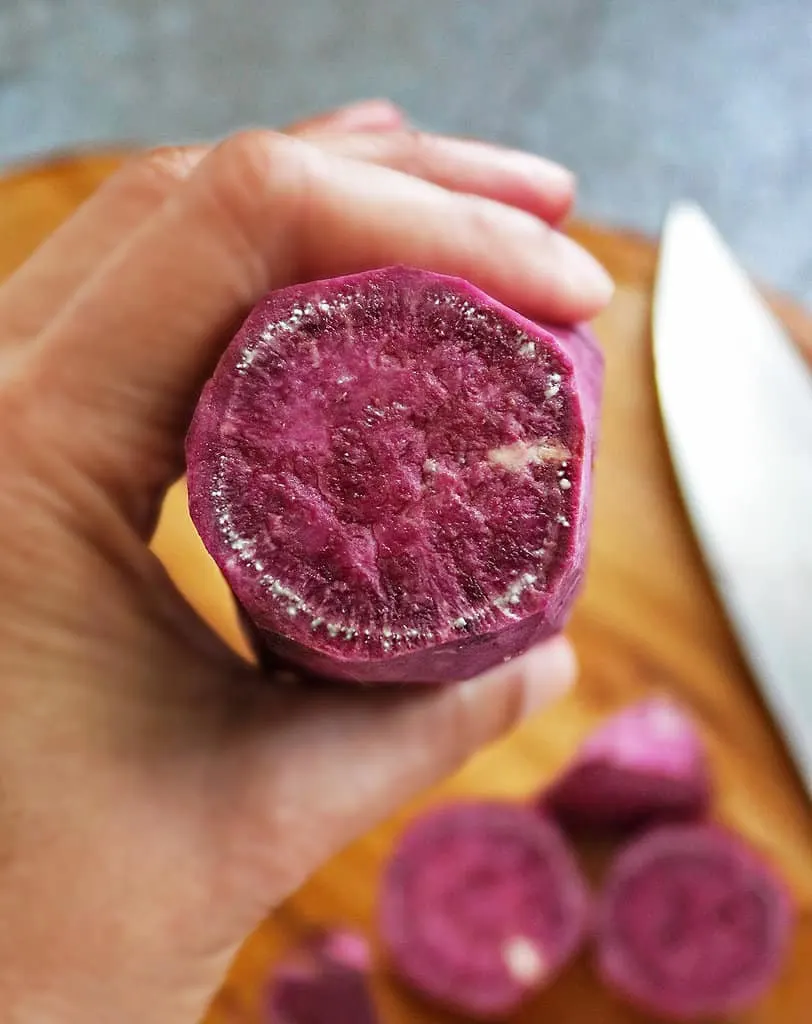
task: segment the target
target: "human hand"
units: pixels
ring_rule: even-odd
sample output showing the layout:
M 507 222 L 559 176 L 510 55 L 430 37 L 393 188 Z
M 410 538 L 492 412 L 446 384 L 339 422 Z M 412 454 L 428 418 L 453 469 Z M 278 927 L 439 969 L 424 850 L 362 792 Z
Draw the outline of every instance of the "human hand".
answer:
M 183 601 L 147 547 L 165 489 L 182 469 L 183 435 L 199 390 L 240 317 L 270 287 L 402 261 L 463 276 L 533 317 L 570 320 L 590 317 L 608 301 L 610 286 L 593 260 L 550 226 L 567 214 L 574 193 L 570 175 L 546 161 L 488 146 L 414 133 L 386 103 L 298 124 L 287 133 L 246 132 L 216 147 L 161 150 L 127 164 L 0 289 L 0 810 L 0 998 L 7 1020 L 27 1024 L 197 1021 L 246 933 L 330 854 L 562 690 L 574 674 L 570 648 L 558 638 L 483 679 L 421 694 L 360 694 L 342 686 L 307 694 L 271 684 L 220 642 Z

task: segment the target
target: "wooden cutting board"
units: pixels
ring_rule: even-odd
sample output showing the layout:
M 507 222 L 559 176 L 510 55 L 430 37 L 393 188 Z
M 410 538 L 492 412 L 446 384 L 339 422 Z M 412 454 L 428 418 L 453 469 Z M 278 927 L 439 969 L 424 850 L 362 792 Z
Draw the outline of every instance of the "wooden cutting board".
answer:
M 393 837 L 415 808 L 444 794 L 466 792 L 520 797 L 540 786 L 567 760 L 580 738 L 607 713 L 653 690 L 670 690 L 694 710 L 707 738 L 718 782 L 718 815 L 775 860 L 791 883 L 802 909 L 796 944 L 781 981 L 760 1006 L 736 1019 L 747 1024 L 810 1024 L 812 1012 L 812 813 L 742 662 L 705 573 L 679 499 L 662 434 L 652 380 L 649 317 L 656 248 L 651 240 L 578 222 L 572 233 L 600 258 L 618 282 L 617 298 L 595 325 L 607 355 L 606 401 L 597 476 L 595 517 L 589 578 L 571 627 L 583 670 L 577 692 L 506 740 L 479 755 L 460 774 L 339 855 L 270 918 L 246 944 L 210 1013 L 210 1024 L 257 1021 L 261 987 L 274 958 L 313 923 L 354 923 L 372 934 L 377 876 Z M 9 272 L 118 165 L 116 153 L 69 156 L 17 170 L 0 179 L 0 277 Z M 155 542 L 156 550 L 192 603 L 236 646 L 242 645 L 227 593 L 188 520 L 182 483 L 170 492 Z M 585 1024 L 640 1024 L 652 1020 L 623 1007 L 598 987 L 585 957 L 516 1020 Z M 387 1023 L 422 1024 L 453 1021 L 403 992 L 380 971 L 375 983 Z M 780 298 L 774 305 L 799 343 L 812 356 L 812 317 Z

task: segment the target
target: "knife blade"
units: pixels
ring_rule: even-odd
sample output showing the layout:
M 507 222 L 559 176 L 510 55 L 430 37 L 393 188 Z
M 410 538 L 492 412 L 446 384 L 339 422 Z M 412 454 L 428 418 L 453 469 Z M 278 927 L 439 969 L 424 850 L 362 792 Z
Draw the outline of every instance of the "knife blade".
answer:
M 653 320 L 655 375 L 666 436 L 683 499 L 707 566 L 745 658 L 810 795 L 812 791 L 812 377 L 809 368 L 703 211 L 691 202 L 673 204 L 665 220 L 656 281 Z

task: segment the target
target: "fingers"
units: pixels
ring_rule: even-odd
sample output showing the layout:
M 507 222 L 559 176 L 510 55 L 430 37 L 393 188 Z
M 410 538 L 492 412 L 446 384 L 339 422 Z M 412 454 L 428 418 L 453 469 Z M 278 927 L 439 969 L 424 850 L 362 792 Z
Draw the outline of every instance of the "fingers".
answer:
M 281 888 L 269 896 L 275 901 L 284 897 L 328 857 L 411 798 L 456 770 L 475 752 L 554 700 L 572 684 L 576 669 L 573 651 L 566 640 L 558 637 L 502 668 L 469 682 L 426 693 L 401 696 L 330 691 L 316 696 L 303 696 L 290 713 L 268 724 L 260 715 L 253 723 L 251 739 L 242 738 L 229 755 L 228 772 L 233 783 L 234 834 L 256 829 L 256 840 L 247 842 L 261 860 L 256 867 Z M 257 899 L 268 899 L 268 890 L 258 882 Z
M 290 125 L 284 133 L 307 139 L 329 152 L 402 171 L 452 190 L 480 195 L 526 210 L 555 225 L 568 215 L 574 199 L 574 177 L 565 168 L 541 158 L 482 143 L 408 131 L 402 112 L 386 100 L 371 100 Z M 33 256 L 0 293 L 0 320 L 3 324 L 2 348 L 7 351 L 39 332 L 99 265 L 164 204 L 210 151 L 208 146 L 162 147 L 127 161 Z
M 451 189 L 483 195 L 532 212 L 554 224 L 568 214 L 574 195 L 574 180 L 567 170 L 547 160 L 489 145 L 409 131 L 404 112 L 387 100 L 373 98 L 290 124 L 283 133 L 309 140 L 331 152 L 408 172 Z M 198 163 L 211 151 L 209 146 L 162 147 L 127 161 L 26 263 L 0 293 L 0 320 L 4 326 L 2 344 L 6 351 L 36 334 L 107 257 L 126 241 L 130 233 L 144 223 L 187 178 Z
M 385 100 L 361 103 L 291 125 L 284 133 L 304 138 L 328 152 L 409 173 L 452 190 L 480 195 L 523 209 L 555 224 L 568 214 L 574 198 L 574 178 L 565 168 L 541 158 L 481 143 L 404 130 L 403 113 Z M 0 319 L 3 323 L 3 348 L 7 350 L 39 332 L 87 278 L 178 189 L 212 148 L 207 146 L 162 147 L 127 161 L 68 222 L 61 226 L 0 292 Z
M 74 430 L 54 438 L 117 496 L 143 506 L 144 490 L 165 484 L 168 473 L 177 472 L 180 441 L 202 382 L 211 371 L 227 337 L 251 305 L 269 288 L 396 263 L 411 264 L 465 277 L 503 301 L 540 318 L 568 321 L 591 317 L 608 301 L 612 286 L 602 268 L 580 247 L 536 218 L 493 201 L 454 193 L 398 172 L 323 153 L 312 145 L 274 133 L 250 133 L 233 138 L 204 159 L 189 180 L 94 278 L 41 337 L 41 354 L 30 378 L 51 425 L 71 422 Z
M 210 146 L 160 147 L 128 160 L 28 261 L 0 293 L 0 321 L 3 325 L 3 348 L 7 350 L 33 336 L 41 329 L 100 264 L 155 212 L 211 150 Z M 322 133 L 330 132 L 334 143 L 339 135 L 357 131 L 369 133 L 390 131 L 405 126 L 404 114 L 389 101 L 376 99 L 353 104 L 287 126 L 285 133 L 317 140 Z
M 384 132 L 404 128 L 406 124 L 406 116 L 398 107 L 386 99 L 370 99 L 351 104 L 295 123 L 284 129 L 285 133 L 304 137 L 317 136 L 324 132 Z
M 148 219 L 209 151 L 208 146 L 161 147 L 146 156 L 139 156 L 129 160 L 99 188 L 93 196 L 40 247 L 0 290 L 0 321 L 3 325 L 2 346 L 6 350 L 34 336 L 64 304 L 84 280 L 138 227 Z
M 340 155 L 392 168 L 433 182 L 450 190 L 469 193 L 496 200 L 531 213 L 553 224 L 560 222 L 570 211 L 575 195 L 574 175 L 560 165 L 536 156 L 479 142 L 410 131 L 395 131 L 384 133 L 357 132 L 352 134 L 325 132 L 318 139 L 321 148 Z

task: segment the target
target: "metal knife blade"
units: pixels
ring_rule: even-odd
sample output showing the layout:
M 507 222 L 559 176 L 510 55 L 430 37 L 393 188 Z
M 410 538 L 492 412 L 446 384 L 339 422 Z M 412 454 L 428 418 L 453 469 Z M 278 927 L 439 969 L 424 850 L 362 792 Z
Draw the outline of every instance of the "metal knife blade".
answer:
M 686 506 L 707 565 L 745 657 L 803 779 L 812 796 L 812 375 L 803 359 L 700 208 L 692 203 L 677 203 L 669 210 L 664 227 L 656 284 L 653 320 L 656 382 L 669 447 Z

